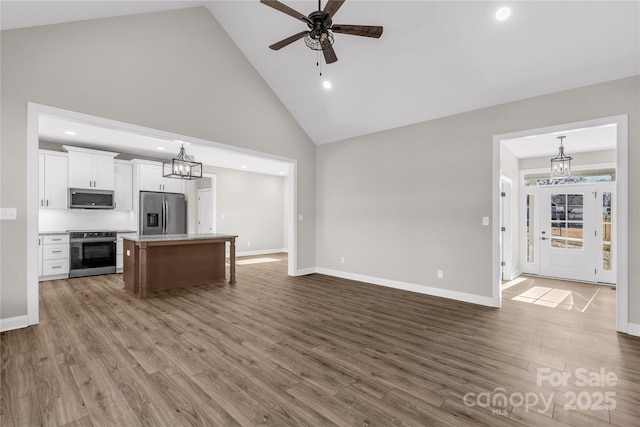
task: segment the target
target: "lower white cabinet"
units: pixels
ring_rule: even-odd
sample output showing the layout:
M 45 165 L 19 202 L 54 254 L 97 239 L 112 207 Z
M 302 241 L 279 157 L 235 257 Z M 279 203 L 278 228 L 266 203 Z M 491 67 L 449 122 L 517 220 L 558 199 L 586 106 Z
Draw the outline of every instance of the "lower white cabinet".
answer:
M 40 258 L 39 263 L 39 274 L 40 280 L 46 280 L 54 278 L 60 278 L 69 275 L 69 234 L 62 234 L 48 235 L 39 235 L 39 240 L 40 244 L 39 251 Z
M 137 233 L 117 233 L 116 254 L 116 272 L 121 273 L 123 270 L 123 236 L 136 236 Z

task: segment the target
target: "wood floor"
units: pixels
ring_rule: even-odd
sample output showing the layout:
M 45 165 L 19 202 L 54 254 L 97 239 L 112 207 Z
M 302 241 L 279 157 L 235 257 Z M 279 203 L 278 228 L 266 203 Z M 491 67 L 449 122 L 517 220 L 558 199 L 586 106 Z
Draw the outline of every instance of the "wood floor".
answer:
M 524 280 L 504 290 L 504 307 L 498 310 L 319 275 L 292 278 L 286 277 L 286 254 L 239 260 L 237 285 L 220 282 L 185 289 L 161 292 L 141 301 L 124 292 L 121 274 L 40 283 L 40 325 L 1 334 L 1 426 L 252 426 L 256 425 L 309 426 L 415 426 L 602 425 L 637 426 L 640 415 L 640 339 L 615 333 L 615 289 L 565 282 Z M 602 372 L 608 375 L 607 384 L 577 385 L 579 372 L 597 376 Z M 513 300 L 536 286 L 560 290 L 539 298 Z M 556 379 L 564 372 L 571 374 L 566 385 L 553 385 L 540 371 Z M 558 294 L 566 297 L 554 306 Z

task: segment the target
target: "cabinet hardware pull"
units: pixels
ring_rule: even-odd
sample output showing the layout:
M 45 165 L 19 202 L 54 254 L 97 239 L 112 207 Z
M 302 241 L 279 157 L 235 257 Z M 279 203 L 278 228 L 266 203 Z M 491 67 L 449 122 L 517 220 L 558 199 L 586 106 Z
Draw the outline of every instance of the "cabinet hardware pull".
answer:
M 62 253 L 62 251 L 52 251 L 52 253 Z
M 53 266 L 50 268 L 54 269 L 58 269 L 62 267 L 60 266 Z
M 49 200 L 47 198 L 46 202 L 46 206 L 50 205 L 49 204 Z
M 41 200 L 40 206 L 44 206 L 44 200 Z
M 57 238 L 54 238 L 50 240 L 54 241 L 60 241 L 63 239 Z

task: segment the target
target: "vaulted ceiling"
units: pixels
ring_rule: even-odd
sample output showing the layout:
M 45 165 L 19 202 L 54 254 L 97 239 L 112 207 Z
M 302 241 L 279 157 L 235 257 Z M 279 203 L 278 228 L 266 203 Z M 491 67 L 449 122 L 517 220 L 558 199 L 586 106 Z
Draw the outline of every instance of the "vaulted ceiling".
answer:
M 316 66 L 317 55 L 300 40 L 278 51 L 269 50 L 269 45 L 306 29 L 304 23 L 255 1 L 103 1 L 87 2 L 65 1 L 23 2 L 1 1 L 2 29 L 13 28 L 202 5 L 207 7 L 314 142 L 321 144 L 539 95 L 640 74 L 640 3 L 636 1 L 373 1 L 347 0 L 334 16 L 334 23 L 345 24 L 383 25 L 385 31 L 379 40 L 336 33 L 334 47 L 339 61 L 326 66 L 320 54 L 320 67 Z M 305 15 L 318 8 L 316 1 L 284 1 L 285 4 Z M 495 13 L 502 5 L 511 8 L 511 16 L 505 21 L 496 20 Z M 323 87 L 324 80 L 332 82 L 331 90 Z

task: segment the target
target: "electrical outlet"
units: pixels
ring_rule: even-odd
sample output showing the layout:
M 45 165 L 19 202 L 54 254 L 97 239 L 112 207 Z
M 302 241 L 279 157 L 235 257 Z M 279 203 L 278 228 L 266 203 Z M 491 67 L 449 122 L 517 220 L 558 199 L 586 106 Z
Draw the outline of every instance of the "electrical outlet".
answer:
M 301 214 L 299 214 L 298 217 L 298 221 L 302 221 L 304 220 L 304 216 Z
M 225 219 L 225 215 L 223 214 L 222 213 L 220 217 L 223 221 Z
M 340 258 L 340 263 L 343 264 L 345 263 L 345 258 L 343 257 Z
M 490 224 L 490 220 L 488 216 L 487 218 L 486 216 L 482 218 L 482 222 L 483 226 L 488 226 Z
M 251 246 L 251 242 L 249 241 L 247 242 L 247 246 L 251 247 L 249 246 Z
M 442 279 L 444 275 L 443 271 L 441 270 L 437 270 L 437 278 Z

